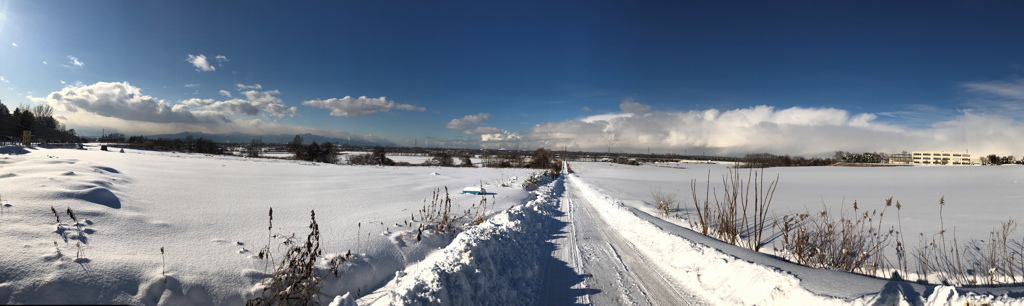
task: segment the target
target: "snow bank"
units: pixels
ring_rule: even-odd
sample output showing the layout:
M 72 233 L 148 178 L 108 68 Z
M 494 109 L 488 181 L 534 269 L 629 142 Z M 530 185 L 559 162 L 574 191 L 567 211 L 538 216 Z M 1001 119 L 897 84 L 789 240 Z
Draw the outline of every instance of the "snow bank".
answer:
M 558 195 L 561 191 L 563 177 L 544 185 L 534 191 L 536 198 L 523 205 L 516 206 L 499 213 L 483 223 L 459 234 L 452 243 L 439 252 L 403 272 L 399 272 L 394 280 L 383 289 L 384 293 L 360 299 L 359 304 L 387 305 L 432 304 L 455 305 L 504 305 L 517 304 L 528 305 L 536 303 L 534 294 L 539 291 L 544 278 L 540 264 L 542 256 L 550 256 L 550 249 L 545 249 L 549 225 L 554 220 L 551 216 L 557 209 Z

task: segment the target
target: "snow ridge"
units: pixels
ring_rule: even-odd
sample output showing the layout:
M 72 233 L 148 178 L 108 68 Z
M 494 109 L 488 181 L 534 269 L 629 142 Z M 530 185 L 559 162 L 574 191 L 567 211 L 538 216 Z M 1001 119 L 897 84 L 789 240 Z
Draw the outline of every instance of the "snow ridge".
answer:
M 548 254 L 545 250 L 547 227 L 553 220 L 552 215 L 557 212 L 558 197 L 563 191 L 563 176 L 540 187 L 534 192 L 536 199 L 497 214 L 487 221 L 460 234 L 439 254 L 427 258 L 407 275 L 399 272 L 394 281 L 395 289 L 373 304 L 400 304 L 493 305 L 529 305 L 537 302 L 535 293 L 540 291 L 544 276 L 541 257 Z

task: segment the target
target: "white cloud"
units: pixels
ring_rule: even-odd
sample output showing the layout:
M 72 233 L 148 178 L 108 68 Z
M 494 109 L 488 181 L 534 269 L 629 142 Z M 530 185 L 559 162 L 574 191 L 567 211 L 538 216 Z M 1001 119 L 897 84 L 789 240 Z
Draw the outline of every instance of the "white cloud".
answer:
M 309 100 L 302 103 L 304 105 L 327 109 L 331 110 L 330 115 L 341 117 L 358 117 L 371 115 L 380 112 L 388 112 L 392 110 L 415 111 L 425 111 L 425 108 L 409 104 L 399 104 L 388 100 L 384 97 L 376 98 L 368 98 L 364 96 L 357 98 L 347 96 L 341 99 L 335 98 L 324 100 Z
M 0 75 L 0 82 L 6 83 L 10 83 L 9 80 L 7 80 L 4 76 Z
M 229 61 L 227 57 L 223 55 L 218 55 L 214 58 L 219 62 L 225 62 Z
M 80 61 L 77 57 L 69 55 L 67 57 L 69 60 L 69 64 L 73 66 L 79 67 L 83 67 L 84 65 L 84 63 Z
M 486 113 L 481 113 L 474 115 L 467 115 L 461 118 L 453 119 L 444 125 L 445 127 L 451 129 L 466 129 L 473 126 L 477 126 L 488 120 L 490 118 L 490 114 Z
M 829 156 L 836 150 L 859 152 L 875 151 L 890 152 L 920 150 L 971 151 L 979 154 L 1024 155 L 1024 122 L 1004 114 L 963 111 L 949 120 L 917 128 L 880 122 L 874 113 L 853 114 L 843 109 L 794 107 L 782 109 L 766 106 L 755 106 L 746 108 L 727 110 L 710 109 L 685 111 L 653 112 L 638 115 L 633 113 L 617 113 L 597 115 L 575 120 L 537 124 L 528 131 L 516 133 L 488 127 L 481 127 L 465 131 L 466 134 L 481 134 L 480 141 L 475 144 L 484 147 L 532 148 L 543 147 L 567 147 L 574 150 L 605 151 L 610 147 L 614 151 L 641 151 L 647 149 L 664 152 L 742 156 L 748 153 L 768 153 L 813 156 Z
M 650 109 L 650 106 L 646 105 L 636 102 L 632 99 L 624 99 L 620 104 L 620 110 L 624 113 L 634 114 L 637 115 L 642 114 L 646 112 Z
M 221 90 L 220 89 L 219 94 L 225 96 L 229 98 L 232 97 L 232 93 L 226 90 Z
M 341 131 L 289 125 L 258 118 L 244 119 L 233 119 L 227 114 L 240 114 L 255 115 L 258 110 L 254 110 L 256 104 L 251 101 L 240 99 L 217 101 L 213 99 L 190 99 L 177 104 L 172 104 L 151 96 L 142 94 L 142 90 L 125 82 L 115 83 L 100 82 L 90 85 L 83 85 L 79 83 L 51 93 L 45 97 L 28 97 L 35 103 L 47 103 L 55 107 L 63 123 L 80 130 L 87 129 L 98 130 L 102 128 L 134 134 L 153 134 L 192 131 L 211 133 L 286 134 L 299 134 L 310 133 L 327 136 L 379 140 L 383 139 L 370 135 L 359 135 Z
M 60 82 L 62 85 L 66 85 L 66 82 L 62 80 L 60 80 Z
M 896 151 L 918 149 L 902 146 L 903 142 L 886 143 L 887 148 L 880 148 L 881 139 L 896 139 L 905 136 L 902 129 L 874 122 L 875 116 L 871 114 L 850 115 L 847 111 L 829 108 L 790 108 L 779 110 L 766 106 L 724 111 L 713 109 L 702 111 L 676 112 L 656 112 L 641 115 L 626 113 L 594 116 L 582 119 L 536 125 L 525 137 L 542 146 L 571 146 L 594 150 L 609 146 L 625 150 L 647 148 L 673 149 L 700 148 L 719 154 L 735 154 L 757 152 L 818 155 L 840 150 L 856 151 L 890 149 Z M 622 107 L 624 111 L 636 111 L 640 108 L 630 107 Z
M 283 104 L 282 100 L 274 96 L 280 94 L 278 90 L 264 91 L 249 90 L 242 93 L 253 107 L 255 107 L 264 111 L 272 116 L 281 117 L 290 116 L 288 117 L 293 117 L 297 115 L 297 107 L 288 107 Z
M 14 47 L 18 47 L 18 45 L 17 44 L 12 42 L 11 45 Z
M 586 106 L 583 106 L 582 109 L 584 112 L 588 112 L 591 111 L 591 108 Z
M 208 114 L 196 114 L 191 112 L 183 105 L 172 105 L 150 96 L 142 94 L 140 89 L 125 82 L 99 82 L 92 85 L 68 86 L 59 91 L 53 92 L 44 98 L 32 98 L 38 102 L 45 102 L 73 113 L 78 112 L 89 113 L 104 117 L 114 118 L 132 121 L 139 121 L 157 123 L 220 123 L 228 121 L 224 116 Z
M 232 99 L 225 101 L 218 101 L 214 99 L 204 99 L 196 98 L 180 101 L 184 105 L 202 107 L 203 110 L 216 112 L 228 115 L 232 114 L 236 114 L 252 116 L 258 116 L 262 110 L 265 116 L 281 118 L 286 116 L 291 117 L 297 116 L 297 107 L 289 107 L 284 104 L 281 99 L 275 96 L 280 94 L 278 90 L 264 91 L 257 91 L 254 90 L 242 92 L 246 99 L 238 98 Z M 231 93 L 221 89 L 221 94 L 230 97 Z
M 189 88 L 196 87 L 200 86 L 200 84 L 199 84 L 186 84 L 183 86 Z
M 189 54 L 186 61 L 193 65 L 196 69 L 196 71 L 214 71 L 217 69 L 210 64 L 205 55 L 201 54 L 199 55 L 195 55 Z
M 213 99 L 202 99 L 195 98 L 183 101 L 182 102 L 183 104 L 188 105 L 200 106 L 206 109 L 231 114 L 242 114 L 252 116 L 258 115 L 260 109 L 251 102 L 243 99 L 233 99 L 226 101 L 217 101 Z
M 523 139 L 519 134 L 506 131 L 502 130 L 504 131 L 498 133 L 484 134 L 481 135 L 481 141 L 486 142 L 497 142 L 514 141 L 518 141 Z
M 970 95 L 969 100 L 965 105 L 968 110 L 976 113 L 985 114 L 996 114 L 1020 118 L 1024 118 L 1024 79 L 1018 78 L 1010 81 L 999 81 L 966 83 L 962 85 L 966 92 Z
M 984 95 L 994 98 L 1011 99 L 1011 100 L 1024 101 L 1024 79 L 1018 79 L 1011 81 L 976 82 L 962 84 L 962 86 L 970 92 L 978 93 Z
M 262 86 L 260 84 L 250 85 L 239 84 L 241 83 L 237 84 L 236 83 L 237 89 L 239 91 L 248 89 L 251 90 L 258 90 L 262 89 Z
M 508 131 L 499 128 L 493 127 L 475 127 L 477 128 L 468 129 L 462 132 L 465 134 L 473 135 L 492 134 L 498 134 L 507 133 Z
M 48 65 L 47 61 L 43 61 L 41 62 L 45 65 Z

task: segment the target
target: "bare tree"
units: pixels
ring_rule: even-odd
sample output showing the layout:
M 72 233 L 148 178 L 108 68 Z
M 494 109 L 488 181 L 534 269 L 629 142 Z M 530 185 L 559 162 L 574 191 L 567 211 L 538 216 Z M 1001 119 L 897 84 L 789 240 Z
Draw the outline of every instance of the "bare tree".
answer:
M 252 140 L 245 148 L 245 156 L 250 157 L 259 157 L 262 155 L 262 151 L 265 145 L 262 140 L 257 138 Z

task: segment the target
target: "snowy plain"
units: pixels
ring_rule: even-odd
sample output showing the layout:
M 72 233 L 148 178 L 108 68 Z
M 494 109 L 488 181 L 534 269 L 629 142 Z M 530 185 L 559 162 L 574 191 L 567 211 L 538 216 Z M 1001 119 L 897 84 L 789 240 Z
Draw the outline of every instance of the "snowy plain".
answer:
M 311 209 L 316 211 L 328 257 L 351 251 L 357 255 L 345 265 L 340 278 L 326 277 L 322 304 L 536 304 L 733 304 L 934 305 L 974 303 L 1024 304 L 1024 287 L 966 288 L 918 284 L 801 267 L 768 255 L 722 243 L 691 231 L 683 220 L 658 217 L 650 203 L 652 187 L 675 194 L 686 203 L 691 178 L 704 184 L 710 171 L 713 182 L 729 169 L 723 165 L 668 164 L 627 166 L 604 163 L 570 163 L 577 172 L 552 180 L 531 192 L 519 186 L 534 170 L 521 169 L 339 166 L 294 161 L 147 151 L 106 152 L 89 145 L 86 150 L 6 147 L 0 157 L 0 255 L 0 303 L 238 304 L 260 292 L 257 283 L 265 274 L 266 264 L 254 256 L 268 242 L 267 209 L 274 207 L 274 233 L 305 235 Z M 906 232 L 936 232 L 938 197 L 946 195 L 945 223 L 956 225 L 961 239 L 984 239 L 998 221 L 1021 214 L 1016 204 L 1023 194 L 1013 186 L 1024 181 L 1024 167 L 936 167 L 858 168 L 768 168 L 768 177 L 781 177 L 772 210 L 780 213 L 820 208 L 822 204 L 839 209 L 855 200 L 869 209 L 891 196 L 905 204 L 902 216 Z M 413 243 L 405 222 L 419 210 L 435 188 L 451 187 L 455 204 L 464 208 L 479 200 L 478 196 L 454 195 L 461 187 L 482 184 L 493 194 L 492 218 L 453 237 L 437 235 Z M 79 231 L 63 212 L 70 207 L 81 221 Z M 58 211 L 64 231 L 58 226 L 50 207 Z M 160 247 L 166 249 L 166 271 L 164 275 Z
M 326 253 L 357 253 L 353 277 L 334 281 L 326 285 L 324 294 L 371 291 L 389 280 L 397 270 L 446 244 L 450 237 L 424 238 L 425 242 L 400 246 L 391 234 L 400 231 L 437 188 L 450 188 L 455 206 L 465 208 L 479 201 L 479 197 L 457 194 L 464 187 L 482 184 L 495 195 L 487 197 L 495 212 L 522 203 L 529 193 L 515 182 L 536 171 L 521 169 L 477 169 L 455 168 L 343 166 L 281 160 L 131 150 L 99 151 L 97 146 L 86 146 L 86 150 L 6 147 L 0 158 L 0 199 L 4 210 L 0 220 L 3 262 L 0 266 L 0 303 L 108 303 L 153 304 L 185 301 L 204 304 L 238 304 L 251 297 L 254 284 L 264 275 L 265 263 L 255 258 L 257 251 L 268 244 L 268 209 L 274 208 L 274 233 L 305 235 L 313 209 L 324 237 L 323 246 Z M 81 234 L 64 212 L 70 208 L 84 225 Z M 51 206 L 58 211 L 64 228 L 71 228 L 60 235 Z M 161 248 L 165 248 L 167 284 L 163 284 Z M 79 256 L 77 242 L 82 241 L 84 256 Z

